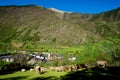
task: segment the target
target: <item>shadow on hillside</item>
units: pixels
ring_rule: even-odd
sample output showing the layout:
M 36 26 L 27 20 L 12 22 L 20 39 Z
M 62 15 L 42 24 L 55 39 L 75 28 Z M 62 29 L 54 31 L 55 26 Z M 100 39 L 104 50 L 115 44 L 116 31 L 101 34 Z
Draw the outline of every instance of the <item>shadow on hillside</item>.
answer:
M 17 71 L 21 71 L 21 69 L 25 69 L 28 70 L 32 67 L 27 65 L 22 65 L 19 63 L 11 63 L 9 64 L 4 67 L 3 66 L 1 70 L 0 68 L 0 75 L 11 74 Z
M 82 71 L 72 72 L 71 72 L 64 76 L 61 76 L 61 80 L 120 80 L 120 75 L 119 77 L 120 71 L 120 67 L 114 67 L 100 68 L 96 68 L 98 67 L 94 68 L 88 69 Z
M 77 71 L 69 72 L 69 73 L 65 75 L 60 77 L 60 78 L 55 76 L 41 77 L 43 76 L 36 77 L 30 80 L 120 80 L 120 75 L 119 77 L 120 71 L 120 67 L 114 67 L 100 68 L 94 67 L 96 68 L 85 69 L 87 70 Z M 13 77 L 2 79 L 0 79 L 1 80 L 18 80 L 27 79 L 28 76 L 21 76 L 17 77 Z
M 39 77 L 31 79 L 32 80 L 59 80 L 61 79 L 55 76 L 51 76 L 49 77 Z
M 0 80 L 20 80 L 25 79 L 29 76 L 20 76 L 18 77 L 13 77 L 1 79 Z
M 69 73 L 65 75 L 60 77 L 60 78 L 54 76 L 48 77 L 39 77 L 31 79 L 32 80 L 120 80 L 120 75 L 119 77 L 120 71 L 120 67 L 114 67 L 100 68 L 95 67 L 95 68 L 88 69 L 80 71 L 76 71 L 70 72 Z

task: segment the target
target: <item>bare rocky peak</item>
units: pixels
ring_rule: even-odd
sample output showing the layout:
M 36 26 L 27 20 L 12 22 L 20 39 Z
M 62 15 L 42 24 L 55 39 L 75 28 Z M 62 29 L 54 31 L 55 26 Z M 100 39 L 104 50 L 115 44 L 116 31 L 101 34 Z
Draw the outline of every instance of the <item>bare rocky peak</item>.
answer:
M 51 12 L 55 13 L 55 15 L 61 19 L 65 18 L 64 17 L 64 14 L 67 13 L 71 13 L 73 12 L 69 12 L 60 10 L 53 8 L 48 8 L 48 10 L 53 11 Z
M 47 8 L 50 10 L 55 12 L 64 13 L 71 13 L 73 12 L 69 12 L 60 10 L 53 8 Z

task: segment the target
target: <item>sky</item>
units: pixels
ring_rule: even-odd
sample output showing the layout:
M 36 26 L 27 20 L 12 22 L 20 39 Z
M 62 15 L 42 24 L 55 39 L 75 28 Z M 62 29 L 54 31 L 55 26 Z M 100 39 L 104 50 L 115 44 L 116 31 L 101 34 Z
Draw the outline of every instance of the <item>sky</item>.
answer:
M 120 7 L 120 0 L 0 0 L 0 6 L 9 5 L 27 5 L 32 4 L 45 7 L 46 8 L 54 8 L 65 11 L 72 12 L 87 13 L 92 14 L 96 14 L 98 13 L 107 11 Z

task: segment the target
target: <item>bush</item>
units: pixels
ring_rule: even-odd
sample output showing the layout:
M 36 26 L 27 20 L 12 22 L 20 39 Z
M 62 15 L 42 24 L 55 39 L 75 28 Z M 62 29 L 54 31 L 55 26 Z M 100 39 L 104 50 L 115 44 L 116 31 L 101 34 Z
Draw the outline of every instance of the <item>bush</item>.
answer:
M 31 66 L 27 65 L 23 65 L 19 63 L 9 63 L 2 61 L 0 61 L 0 75 L 11 73 L 17 71 L 21 70 L 23 68 L 27 70 L 30 69 Z

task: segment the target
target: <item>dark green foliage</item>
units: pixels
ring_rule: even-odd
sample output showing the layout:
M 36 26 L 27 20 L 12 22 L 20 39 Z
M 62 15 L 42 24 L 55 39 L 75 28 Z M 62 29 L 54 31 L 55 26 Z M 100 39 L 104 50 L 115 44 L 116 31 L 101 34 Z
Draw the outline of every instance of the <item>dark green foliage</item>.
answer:
M 109 36 L 110 36 L 111 31 L 110 27 L 109 27 L 105 24 L 99 24 L 101 25 L 97 25 L 96 28 L 96 32 L 100 34 L 100 35 L 104 37 Z
M 13 39 L 13 37 L 16 37 L 16 28 L 13 28 L 12 25 L 10 25 L 0 24 L 0 33 L 1 31 L 0 36 L 0 41 L 3 42 L 10 42 L 11 39 Z
M 8 63 L 10 64 L 5 64 L 3 65 L 2 63 L 2 67 L 0 64 L 0 69 L 1 67 L 0 71 L 0 75 L 12 73 L 16 71 L 18 71 L 22 69 L 23 68 L 29 70 L 31 66 L 27 65 L 23 65 L 19 63 Z M 0 63 L 1 65 L 1 61 Z M 4 63 L 6 63 L 5 61 Z
M 8 43 L 0 42 L 0 52 L 6 52 L 8 50 L 6 49 L 12 50 L 12 46 Z
M 23 39 L 23 41 L 27 41 L 28 39 L 28 41 L 32 38 L 29 36 L 31 32 L 31 30 L 26 30 L 28 31 L 24 34 Z
M 56 38 L 53 38 L 52 41 L 53 42 L 55 43 L 56 42 Z
M 106 19 L 104 20 L 110 21 L 114 21 L 119 20 L 120 14 L 119 15 L 120 8 L 115 9 L 108 12 L 103 13 L 104 16 L 102 16 Z M 111 18 L 111 19 L 108 18 L 112 17 Z
M 119 80 L 120 76 L 119 77 L 120 71 L 120 67 L 114 67 L 100 68 L 95 67 L 93 68 L 92 68 L 80 71 L 71 72 L 63 76 L 62 75 L 60 80 L 75 80 L 73 79 L 78 80 L 116 80 L 114 79 Z
M 116 66 L 120 66 L 120 47 L 112 50 L 111 50 L 110 54 L 112 59 L 111 64 L 111 65 Z
M 0 70 L 2 70 L 2 68 L 9 64 L 10 64 L 10 63 L 2 61 L 1 59 L 0 62 Z

